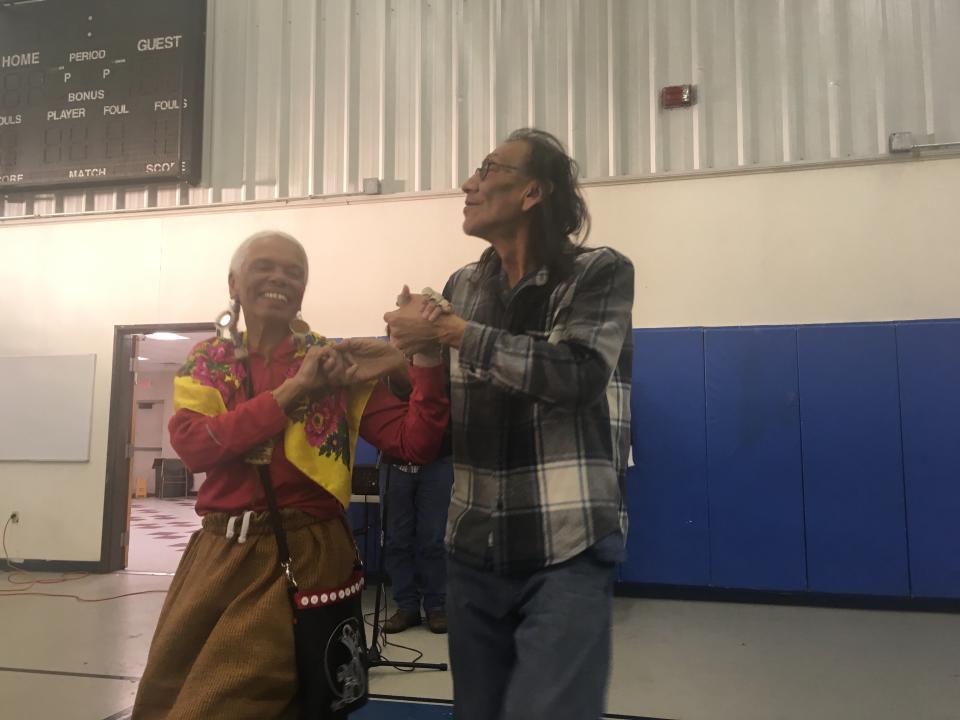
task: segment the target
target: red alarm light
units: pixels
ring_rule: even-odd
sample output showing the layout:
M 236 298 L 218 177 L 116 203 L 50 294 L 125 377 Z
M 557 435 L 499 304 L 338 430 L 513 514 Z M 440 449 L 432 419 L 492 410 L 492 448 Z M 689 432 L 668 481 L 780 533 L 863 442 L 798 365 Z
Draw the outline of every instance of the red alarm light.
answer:
M 664 109 L 674 109 L 692 106 L 696 101 L 696 89 L 694 85 L 686 84 L 685 85 L 665 86 L 661 91 L 661 104 Z

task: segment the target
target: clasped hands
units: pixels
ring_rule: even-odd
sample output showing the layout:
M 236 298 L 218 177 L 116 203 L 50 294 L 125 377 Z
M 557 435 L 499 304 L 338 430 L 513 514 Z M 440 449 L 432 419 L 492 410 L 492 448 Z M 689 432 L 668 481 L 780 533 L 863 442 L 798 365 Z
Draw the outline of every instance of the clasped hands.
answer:
M 325 392 L 351 385 L 365 382 L 395 373 L 405 367 L 406 359 L 400 351 L 385 341 L 373 338 L 354 338 L 334 345 L 316 346 L 309 348 L 297 372 L 272 392 L 280 407 L 287 411 L 306 395 Z
M 310 347 L 292 382 L 298 393 L 312 392 L 361 383 L 374 379 L 403 372 L 408 356 L 429 365 L 439 364 L 441 343 L 458 346 L 465 322 L 454 314 L 451 305 L 438 293 L 428 288 L 423 293 L 412 294 L 406 284 L 397 298 L 397 309 L 386 313 L 383 318 L 388 323 L 389 342 L 373 338 L 352 338 L 333 345 Z
M 378 377 L 391 370 L 398 360 L 397 353 L 386 343 L 374 341 L 379 347 L 367 348 L 366 357 L 361 358 L 355 357 L 343 343 L 309 348 L 293 380 L 298 383 L 303 391 L 313 391 L 344 386 L 363 382 Z
M 412 294 L 405 284 L 397 300 L 397 309 L 386 313 L 383 318 L 388 325 L 390 342 L 406 355 L 412 355 L 416 353 L 437 354 L 441 345 L 459 346 L 466 323 L 454 313 L 451 304 L 438 293 L 427 287 L 420 294 Z

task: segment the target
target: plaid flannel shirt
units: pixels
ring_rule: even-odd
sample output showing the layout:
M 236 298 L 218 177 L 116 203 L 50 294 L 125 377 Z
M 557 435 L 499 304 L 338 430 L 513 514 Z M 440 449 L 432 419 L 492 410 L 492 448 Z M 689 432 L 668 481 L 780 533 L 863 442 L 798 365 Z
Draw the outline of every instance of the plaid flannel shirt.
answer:
M 630 439 L 630 389 L 632 365 L 632 311 L 635 272 L 628 258 L 607 247 L 579 253 L 570 277 L 553 283 L 546 267 L 524 278 L 515 288 L 509 289 L 496 254 L 485 263 L 472 263 L 453 274 L 444 291 L 458 315 L 468 321 L 459 351 L 451 350 L 451 417 L 455 478 L 445 540 L 452 557 L 467 564 L 505 574 L 526 573 L 570 559 L 618 530 L 626 537 L 625 481 Z

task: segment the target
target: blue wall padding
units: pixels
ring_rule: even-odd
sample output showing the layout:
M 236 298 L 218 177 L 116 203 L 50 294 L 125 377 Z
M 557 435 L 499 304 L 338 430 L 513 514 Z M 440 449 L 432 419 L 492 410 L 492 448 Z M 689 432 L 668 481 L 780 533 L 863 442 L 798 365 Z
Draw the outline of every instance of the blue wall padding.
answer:
M 912 595 L 920 597 L 960 597 L 960 321 L 903 323 L 896 328 L 899 355 L 908 536 L 912 585 Z
M 809 591 L 851 594 L 908 595 L 909 581 L 900 420 L 900 405 L 895 328 L 891 325 L 850 325 L 798 327 L 798 355 L 808 586 Z
M 378 453 L 376 449 L 362 438 L 358 438 L 355 453 L 355 464 L 375 465 L 377 462 Z
M 627 561 L 621 570 L 624 581 L 775 590 L 949 598 L 960 598 L 960 320 L 818 326 L 649 330 L 634 331 L 633 450 L 637 466 L 629 471 L 627 497 L 631 517 Z
M 804 590 L 806 586 L 803 523 L 800 427 L 797 376 L 797 348 L 795 327 L 706 329 L 704 333 L 708 471 L 711 553 L 711 581 L 714 586 L 772 590 Z
M 709 581 L 709 535 L 707 498 L 703 350 L 703 332 L 699 329 L 634 331 L 634 378 L 631 400 L 634 468 L 629 471 L 627 493 L 630 522 L 627 559 L 621 570 L 623 581 L 634 582 L 692 585 L 707 585 Z

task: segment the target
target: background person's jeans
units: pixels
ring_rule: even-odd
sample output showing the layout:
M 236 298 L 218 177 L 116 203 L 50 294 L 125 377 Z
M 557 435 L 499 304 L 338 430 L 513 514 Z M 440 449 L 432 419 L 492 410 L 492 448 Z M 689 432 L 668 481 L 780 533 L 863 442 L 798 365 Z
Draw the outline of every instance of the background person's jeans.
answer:
M 387 526 L 384 562 L 386 571 L 391 580 L 394 600 L 399 609 L 419 613 L 421 604 L 426 611 L 445 607 L 447 575 L 444 535 L 453 479 L 452 462 L 450 456 L 421 467 L 419 473 L 407 473 L 394 466 L 383 465 L 380 470 L 381 497 L 386 486 L 386 477 L 389 470 L 389 495 L 387 499 Z

